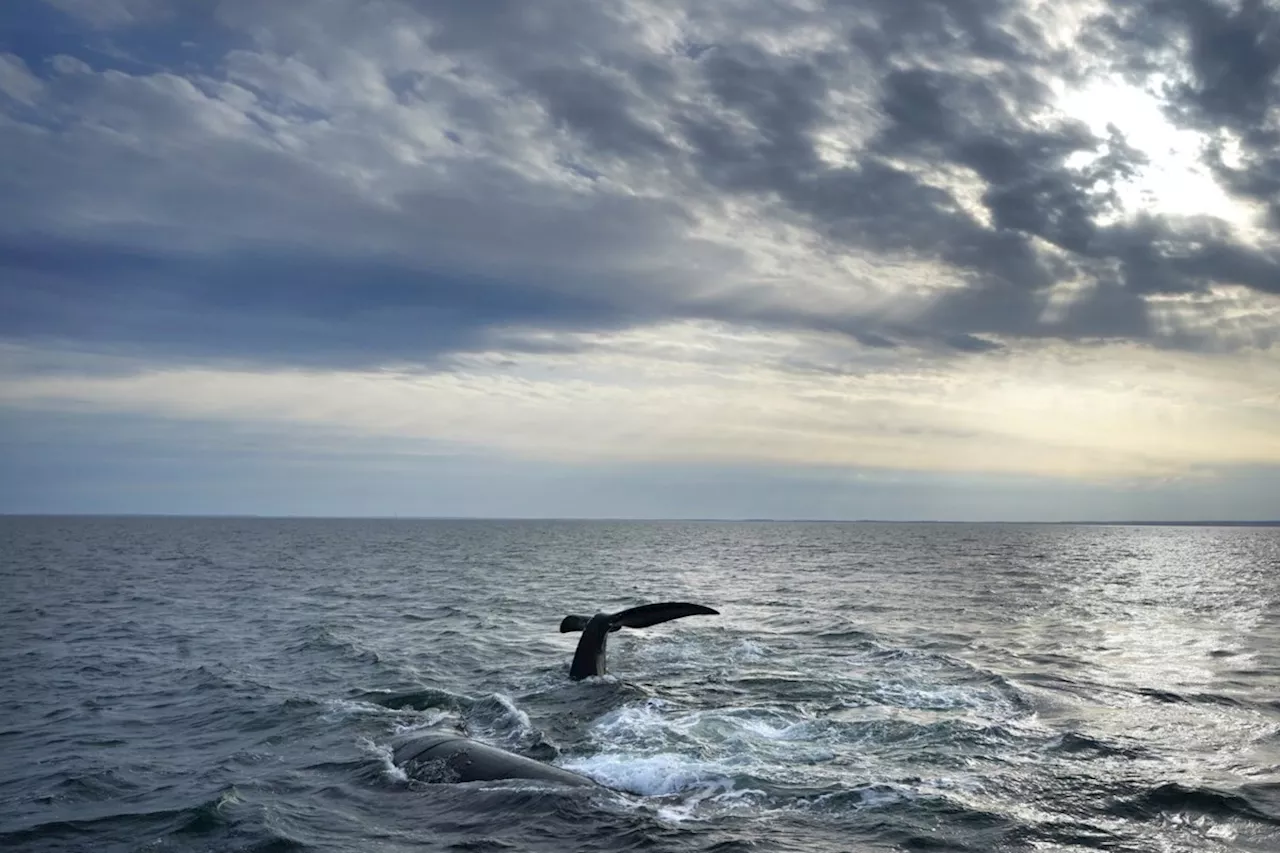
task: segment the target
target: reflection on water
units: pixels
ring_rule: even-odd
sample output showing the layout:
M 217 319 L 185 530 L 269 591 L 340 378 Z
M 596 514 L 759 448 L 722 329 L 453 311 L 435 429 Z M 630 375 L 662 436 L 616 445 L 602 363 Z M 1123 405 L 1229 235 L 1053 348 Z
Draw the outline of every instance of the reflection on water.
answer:
M 1123 538 L 1123 548 L 1108 548 L 1104 542 L 1061 564 L 1072 573 L 1061 578 L 1060 593 L 1076 629 L 1060 624 L 1058 634 L 1045 636 L 1047 646 L 1057 640 L 1064 653 L 1092 659 L 1106 684 L 1136 688 L 1165 689 L 1208 685 L 1231 665 L 1228 660 L 1242 653 L 1268 602 L 1267 593 L 1272 582 L 1262 565 L 1248 566 L 1230 558 L 1231 540 L 1216 529 L 1143 528 L 1105 529 L 1112 538 Z M 1076 635 L 1085 635 L 1086 643 L 1077 642 Z
M 774 524 L 67 519 L 0 522 L 13 545 L 0 626 L 0 708 L 8 717 L 0 742 L 0 845 L 7 849 L 310 850 L 532 849 L 665 850 L 1228 851 L 1280 850 L 1280 530 L 1010 525 Z M 473 737 L 593 775 L 623 792 L 586 799 L 518 788 L 418 785 L 388 761 L 391 738 L 426 726 L 463 726 Z M 610 677 L 574 683 L 565 674 L 577 638 L 555 630 L 563 616 L 662 600 L 712 604 L 722 616 L 619 632 L 610 642 Z

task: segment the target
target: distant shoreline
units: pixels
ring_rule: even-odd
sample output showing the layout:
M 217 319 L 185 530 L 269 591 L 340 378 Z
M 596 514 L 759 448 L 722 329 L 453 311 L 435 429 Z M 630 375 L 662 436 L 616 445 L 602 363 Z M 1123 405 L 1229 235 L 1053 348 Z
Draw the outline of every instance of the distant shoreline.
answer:
M 1280 520 L 1065 520 L 1053 521 L 1025 520 L 875 519 L 787 518 L 751 517 L 746 518 L 714 517 L 555 517 L 513 516 L 509 517 L 380 515 L 360 516 L 321 516 L 299 515 L 124 513 L 0 513 L 0 519 L 143 519 L 152 518 L 175 519 L 223 519 L 346 521 L 403 521 L 638 523 L 788 524 L 874 524 L 1001 525 L 1155 527 L 1280 527 Z

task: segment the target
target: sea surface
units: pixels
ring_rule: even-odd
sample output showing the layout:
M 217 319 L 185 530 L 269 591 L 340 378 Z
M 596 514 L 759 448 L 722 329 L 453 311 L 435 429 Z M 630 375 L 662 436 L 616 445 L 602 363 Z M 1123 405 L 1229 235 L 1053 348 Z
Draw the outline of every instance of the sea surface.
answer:
M 1280 528 L 1252 527 L 209 519 L 205 518 L 0 518 L 0 849 L 7 851 L 1000 851 L 1280 851 Z M 389 761 L 394 737 L 437 726 L 583 773 L 609 787 L 595 790 L 521 782 L 452 784 L 415 780 Z M 608 675 L 575 684 L 566 677 L 577 635 L 557 633 L 561 618 L 664 600 L 702 602 L 721 612 L 611 635 Z

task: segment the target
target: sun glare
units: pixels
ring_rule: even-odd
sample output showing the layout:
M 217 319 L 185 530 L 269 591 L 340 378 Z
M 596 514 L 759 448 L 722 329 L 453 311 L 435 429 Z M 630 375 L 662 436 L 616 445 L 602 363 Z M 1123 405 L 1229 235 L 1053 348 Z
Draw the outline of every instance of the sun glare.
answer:
M 1175 126 L 1165 115 L 1157 98 L 1143 89 L 1115 81 L 1095 81 L 1084 87 L 1063 90 L 1057 106 L 1065 113 L 1086 123 L 1095 134 L 1106 137 L 1112 125 L 1121 132 L 1129 144 L 1143 152 L 1150 160 L 1133 178 L 1122 182 L 1117 188 L 1127 216 L 1139 211 L 1176 216 L 1212 216 L 1229 222 L 1246 237 L 1253 237 L 1253 225 L 1257 212 L 1250 204 L 1227 194 L 1214 180 L 1208 167 L 1200 160 L 1209 138 L 1200 132 Z

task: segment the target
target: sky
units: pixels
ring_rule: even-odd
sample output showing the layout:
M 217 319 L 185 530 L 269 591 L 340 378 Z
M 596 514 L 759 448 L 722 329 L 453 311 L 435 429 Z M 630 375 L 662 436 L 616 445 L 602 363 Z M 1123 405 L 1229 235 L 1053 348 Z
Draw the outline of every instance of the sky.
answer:
M 1280 519 L 1280 6 L 1273 0 L 465 0 L 309 0 L 8 0 L 0 6 L 0 512 L 553 517 L 725 517 L 1004 520 Z

